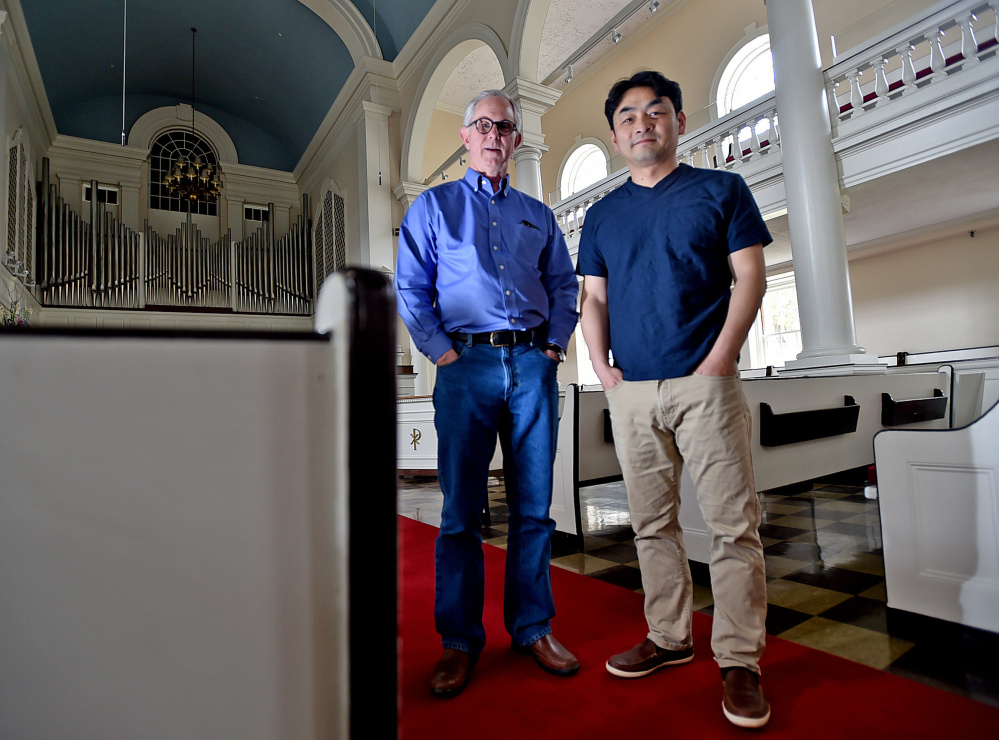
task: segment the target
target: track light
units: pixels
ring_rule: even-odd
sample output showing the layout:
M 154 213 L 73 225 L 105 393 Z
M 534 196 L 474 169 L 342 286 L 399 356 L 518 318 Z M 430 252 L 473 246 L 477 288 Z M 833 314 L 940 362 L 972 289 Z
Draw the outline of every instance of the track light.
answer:
M 442 180 L 445 181 L 448 179 L 448 175 L 447 172 L 442 172 L 441 175 Z
M 660 6 L 659 0 L 651 0 L 650 3 L 649 9 L 651 13 L 655 13 Z
M 572 64 L 570 63 L 567 68 L 567 74 L 565 78 L 565 83 L 570 83 L 574 77 Z
M 612 32 L 611 39 L 614 44 L 620 43 L 622 37 L 621 33 L 615 28 Z
M 464 157 L 463 156 L 459 156 L 459 164 L 460 166 L 464 166 L 466 162 Z

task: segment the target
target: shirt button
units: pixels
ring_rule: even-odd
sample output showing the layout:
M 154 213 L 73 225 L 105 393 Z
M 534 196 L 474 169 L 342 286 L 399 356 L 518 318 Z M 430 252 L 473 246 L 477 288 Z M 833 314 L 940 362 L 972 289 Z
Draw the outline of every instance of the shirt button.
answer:
M 500 265 L 499 268 L 500 270 L 504 270 L 505 269 L 505 265 Z
M 495 199 L 492 199 L 491 202 L 491 204 L 495 204 Z
M 494 221 L 492 223 L 493 226 L 496 226 L 498 222 Z
M 506 293 L 506 295 L 511 295 L 511 291 L 509 290 L 507 290 Z
M 494 245 L 492 248 L 495 250 L 498 250 L 498 246 Z

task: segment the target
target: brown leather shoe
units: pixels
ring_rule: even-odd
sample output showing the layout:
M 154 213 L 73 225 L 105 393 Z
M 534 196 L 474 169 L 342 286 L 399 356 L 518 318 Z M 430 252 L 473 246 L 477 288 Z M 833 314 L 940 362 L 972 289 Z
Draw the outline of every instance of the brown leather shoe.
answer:
M 646 637 L 642 642 L 630 650 L 613 656 L 608 660 L 605 667 L 613 675 L 624 678 L 635 678 L 645 676 L 660 668 L 690 662 L 693 658 L 693 648 L 689 647 L 679 650 L 672 650 L 661 648 Z
M 517 652 L 532 655 L 540 667 L 550 673 L 560 676 L 568 676 L 578 672 L 580 665 L 578 660 L 549 633 L 530 645 L 522 646 L 512 643 L 513 649 Z
M 744 728 L 759 728 L 767 724 L 770 717 L 770 707 L 764 697 L 757 674 L 749 669 L 741 668 L 734 668 L 726 671 L 723 681 L 724 688 L 723 711 L 726 718 L 736 726 Z
M 467 684 L 471 669 L 477 661 L 477 656 L 473 656 L 467 652 L 455 649 L 445 649 L 432 674 L 430 682 L 430 690 L 433 695 L 444 698 L 456 696 L 461 693 Z

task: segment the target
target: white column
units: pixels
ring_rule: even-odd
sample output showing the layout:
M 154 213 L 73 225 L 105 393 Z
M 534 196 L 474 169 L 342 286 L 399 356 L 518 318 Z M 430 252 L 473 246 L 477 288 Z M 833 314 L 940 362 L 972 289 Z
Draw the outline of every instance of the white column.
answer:
M 548 147 L 543 148 L 532 146 L 526 146 L 522 143 L 514 152 L 513 157 L 517 179 L 516 180 L 517 189 L 524 193 L 544 202 L 545 200 L 542 183 L 540 160 L 543 153 Z
M 362 100 L 355 117 L 358 134 L 358 171 L 360 178 L 359 186 L 360 246 L 363 265 L 378 270 L 392 272 L 394 268 L 392 209 L 390 179 L 389 118 L 392 112 L 392 108 Z
M 541 156 L 549 149 L 544 143 L 541 121 L 543 114 L 553 107 L 561 96 L 560 90 L 541 85 L 517 76 L 503 88 L 520 105 L 523 117 L 522 143 L 513 154 L 517 180 L 517 189 L 544 202 L 545 198 L 541 174 L 540 162 Z
M 803 348 L 796 361 L 787 362 L 785 371 L 806 373 L 881 372 L 885 367 L 856 343 L 844 230 L 840 201 L 839 178 L 833 151 L 831 123 L 811 0 L 766 0 L 772 50 L 789 227 L 801 325 Z

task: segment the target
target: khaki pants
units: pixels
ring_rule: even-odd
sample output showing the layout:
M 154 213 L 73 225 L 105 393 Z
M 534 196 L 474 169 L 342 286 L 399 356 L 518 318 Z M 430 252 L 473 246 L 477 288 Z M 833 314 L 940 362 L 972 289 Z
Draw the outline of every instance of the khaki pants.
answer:
M 681 467 L 686 463 L 696 488 L 698 503 L 711 536 L 710 569 L 714 603 L 712 648 L 719 667 L 746 667 L 759 673 L 758 661 L 765 645 L 766 588 L 763 552 L 758 530 L 762 510 L 756 493 L 751 457 L 751 415 L 738 377 L 710 377 L 697 375 L 658 381 L 622 382 L 607 393 L 616 449 L 626 485 L 645 597 L 645 613 L 649 628 L 648 638 L 662 648 L 679 649 L 691 646 L 692 583 L 678 519 Z

